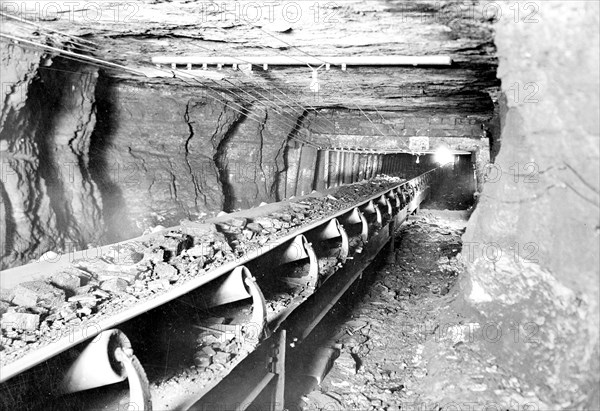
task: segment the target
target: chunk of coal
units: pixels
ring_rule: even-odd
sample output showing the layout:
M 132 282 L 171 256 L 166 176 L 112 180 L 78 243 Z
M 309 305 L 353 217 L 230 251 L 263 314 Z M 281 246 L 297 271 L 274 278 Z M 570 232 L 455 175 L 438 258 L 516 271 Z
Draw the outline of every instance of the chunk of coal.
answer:
M 40 316 L 36 314 L 23 313 L 13 312 L 6 312 L 2 317 L 0 321 L 0 327 L 3 329 L 8 329 L 35 330 L 38 328 L 40 320 Z
M 165 261 L 165 250 L 164 250 L 160 248 L 153 248 L 146 250 L 144 253 L 144 259 L 151 262 L 156 264 L 156 263 Z
M 258 217 L 253 220 L 253 222 L 258 224 L 264 228 L 276 228 L 276 225 L 281 226 L 281 222 L 279 220 L 267 217 Z
M 263 227 L 261 224 L 253 222 L 246 225 L 246 229 L 257 233 L 261 233 L 263 229 Z
M 288 222 L 288 223 L 292 221 L 292 215 L 288 213 L 274 213 L 273 216 L 274 217 L 284 222 Z
M 232 252 L 231 246 L 229 244 L 224 236 L 220 233 L 219 232 L 219 237 L 216 237 L 214 242 L 213 247 L 216 250 L 221 250 L 224 252 Z
M 211 365 L 211 357 L 208 356 L 204 354 L 197 354 L 194 358 L 195 365 L 198 367 L 202 367 L 205 368 Z
M 254 237 L 255 233 L 256 232 L 246 229 L 242 230 L 242 232 L 243 235 L 246 240 L 250 240 Z
M 169 260 L 178 256 L 184 250 L 189 249 L 193 245 L 193 241 L 191 237 L 187 235 L 183 234 L 180 235 L 174 234 L 165 237 L 157 242 L 160 248 L 162 248 L 165 252 L 165 260 Z
M 117 262 L 116 260 L 115 263 L 118 264 L 126 264 L 130 265 L 132 264 L 136 264 L 142 260 L 145 254 L 129 249 L 125 251 L 127 252 L 119 253 Z
M 10 303 L 11 303 L 14 297 L 14 293 L 13 290 L 5 289 L 0 289 L 0 301 L 4 301 Z
M 236 341 L 232 341 L 224 347 L 224 351 L 230 353 L 234 355 L 237 355 L 239 351 L 239 347 L 237 342 Z
M 116 264 L 129 265 L 136 264 L 143 259 L 144 255 L 141 251 L 143 250 L 143 245 L 138 242 L 129 242 L 131 243 L 119 244 L 112 247 L 108 257 L 110 261 Z
M 231 356 L 231 354 L 226 352 L 220 351 L 219 350 L 212 358 L 214 363 L 221 364 L 225 364 L 230 360 Z
M 46 315 L 50 310 L 49 308 L 38 306 L 34 307 L 29 307 L 28 310 L 30 313 L 42 315 Z
M 59 317 L 63 319 L 66 323 L 67 322 L 77 317 L 77 312 L 76 314 L 77 307 L 77 303 L 73 302 L 69 302 L 71 303 L 64 304 L 63 306 L 58 313 Z
M 183 234 L 192 236 L 197 237 L 209 236 L 215 233 L 217 233 L 217 229 L 215 225 L 208 223 L 204 223 L 192 222 L 188 220 L 183 220 L 185 221 L 181 221 L 181 229 Z
M 247 223 L 247 219 L 243 218 L 235 218 L 231 220 L 226 221 L 228 222 L 226 223 L 233 227 L 238 228 L 243 228 L 245 227 Z
M 5 313 L 10 305 L 9 303 L 4 301 L 0 301 L 0 317 Z
M 33 307 L 38 305 L 50 308 L 58 306 L 65 301 L 65 291 L 55 287 L 48 283 L 41 281 L 31 281 L 19 284 L 15 287 L 14 292 L 13 304 L 28 307 Z
M 125 293 L 128 285 L 127 281 L 121 278 L 113 278 L 102 282 L 100 285 L 100 287 L 102 290 L 111 292 L 116 294 L 120 294 Z
M 106 299 L 110 297 L 110 294 L 105 291 L 100 289 L 97 289 L 91 292 L 95 295 L 99 297 L 99 298 Z
M 214 349 L 210 346 L 204 346 L 206 347 L 202 347 L 201 352 L 211 357 L 215 356 L 216 353 Z
M 97 287 L 96 285 L 88 284 L 89 285 L 81 286 L 74 290 L 74 294 L 77 295 L 84 295 L 93 292 Z
M 88 316 L 92 314 L 92 310 L 91 308 L 86 306 L 87 307 L 83 307 L 77 310 L 77 314 L 80 316 Z
M 92 306 L 90 307 L 96 306 L 97 302 L 97 299 L 95 295 L 89 294 L 87 294 L 82 295 L 76 295 L 68 299 L 68 302 L 77 302 L 81 304 L 83 306 Z
M 34 334 L 30 333 L 26 333 L 21 336 L 21 339 L 23 342 L 30 343 L 34 342 L 38 340 L 38 337 Z
M 203 244 L 198 244 L 191 248 L 187 250 L 187 254 L 191 257 L 196 258 L 202 257 L 211 258 L 214 254 L 214 249 L 210 244 L 206 243 L 201 243 Z
M 168 288 L 170 284 L 169 280 L 156 280 L 148 282 L 147 286 L 149 290 L 153 290 L 154 291 Z
M 298 221 L 302 221 L 306 218 L 305 217 L 304 213 L 300 212 L 294 214 L 294 218 L 298 220 Z
M 64 272 L 60 272 L 53 275 L 51 279 L 51 283 L 55 286 L 61 289 L 74 293 L 81 285 L 81 278 L 75 274 Z
M 177 269 L 168 263 L 161 262 L 156 264 L 153 271 L 156 276 L 162 279 L 168 279 L 177 275 L 178 273 Z

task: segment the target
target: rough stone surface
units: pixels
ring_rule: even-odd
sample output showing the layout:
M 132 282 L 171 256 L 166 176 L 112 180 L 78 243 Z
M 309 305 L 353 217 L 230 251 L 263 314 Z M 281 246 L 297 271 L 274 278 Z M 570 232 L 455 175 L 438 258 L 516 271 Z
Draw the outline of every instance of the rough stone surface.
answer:
M 15 287 L 14 292 L 13 304 L 28 307 L 32 307 L 41 306 L 49 308 L 58 306 L 65 301 L 65 292 L 43 281 L 31 281 L 27 282 L 21 283 Z
M 2 198 L 0 209 L 2 221 L 0 227 L 2 260 L 0 264 L 2 268 L 30 258 L 37 252 L 42 253 L 51 245 L 50 236 L 56 236 L 56 218 L 47 195 L 47 184 L 40 174 L 40 150 L 35 140 L 35 131 L 40 120 L 26 104 L 31 84 L 36 78 L 38 66 L 42 57 L 41 53 L 28 51 L 2 42 L 2 75 L 3 89 L 10 92 L 2 101 L 2 113 L 0 127 L 2 177 L 0 186 Z M 39 244 L 29 238 L 44 238 Z
M 10 305 L 9 303 L 4 301 L 0 301 L 0 316 L 2 316 L 7 310 Z
M 462 281 L 465 303 L 479 312 L 487 321 L 501 324 L 505 333 L 510 327 L 536 339 L 534 344 L 503 339 L 503 344 L 488 344 L 503 365 L 511 368 L 534 387 L 536 394 L 555 408 L 582 409 L 598 409 L 599 341 L 599 247 L 598 192 L 599 182 L 598 111 L 599 105 L 598 2 L 542 3 L 537 24 L 516 24 L 509 19 L 502 19 L 497 26 L 496 42 L 500 59 L 499 74 L 506 97 L 506 114 L 502 127 L 502 145 L 496 158 L 494 175 L 490 175 L 464 238 L 463 254 L 469 259 L 468 274 Z M 533 92 L 534 101 L 523 98 Z M 515 87 L 521 92 L 517 98 Z
M 171 265 L 166 263 L 158 263 L 154 268 L 154 273 L 157 277 L 167 279 L 177 275 L 177 269 Z
M 17 329 L 30 331 L 35 330 L 39 327 L 40 316 L 36 314 L 13 312 L 8 312 L 3 314 L 0 323 L 2 329 L 12 328 Z
M 121 278 L 113 278 L 102 282 L 100 285 L 101 290 L 112 292 L 118 294 L 126 292 L 127 287 L 129 282 Z
M 57 287 L 67 291 L 75 292 L 77 288 L 81 287 L 81 278 L 74 274 L 63 272 L 52 276 L 51 283 Z
M 97 70 L 92 67 L 71 62 L 57 62 L 48 67 L 50 60 L 37 53 L 24 52 L 18 47 L 3 45 L 2 58 L 2 82 L 11 93 L 2 108 L 2 122 L 0 126 L 0 138 L 5 148 L 0 152 L 3 170 L 1 183 L 2 197 L 2 268 L 21 262 L 37 258 L 48 250 L 59 251 L 86 247 L 89 243 L 97 241 L 102 234 L 101 199 L 88 171 L 90 137 L 95 124 L 94 96 Z M 38 62 L 45 63 L 38 68 Z
M 120 239 L 140 232 L 159 223 L 157 212 L 171 219 L 162 224 L 177 223 L 180 217 L 197 217 L 200 213 L 223 209 L 223 193 L 214 159 L 221 141 L 240 115 L 226 105 L 214 104 L 213 100 L 196 96 L 193 91 L 174 90 L 163 86 L 145 87 L 139 84 L 119 84 L 107 80 L 98 87 L 100 121 L 95 131 L 92 149 L 94 161 L 93 169 L 103 195 L 107 199 L 104 211 L 107 221 L 109 239 Z
M 246 99 L 269 100 L 278 111 L 301 112 L 306 108 L 325 107 L 365 108 L 372 106 L 404 111 L 458 111 L 478 113 L 493 111 L 493 104 L 487 92 L 495 90 L 499 82 L 496 78 L 492 23 L 496 17 L 494 7 L 486 7 L 486 2 L 406 1 L 356 0 L 337 2 L 320 0 L 313 2 L 260 3 L 228 1 L 209 3 L 202 1 L 165 1 L 146 3 L 128 16 L 129 25 L 114 17 L 110 4 L 100 6 L 106 9 L 95 21 L 95 27 L 91 29 L 84 13 L 76 13 L 68 19 L 59 19 L 46 23 L 51 27 L 71 34 L 82 35 L 101 44 L 100 55 L 106 58 L 117 57 L 126 64 L 146 63 L 149 56 L 170 55 L 175 56 L 198 55 L 237 57 L 266 55 L 313 56 L 386 55 L 450 55 L 455 62 L 452 66 L 438 69 L 427 67 L 358 67 L 342 72 L 338 66 L 319 70 L 320 91 L 316 94 L 310 89 L 311 69 L 305 66 L 270 69 L 265 72 L 257 65 L 252 72 L 225 67 L 223 71 L 231 81 L 218 83 L 200 78 L 196 80 L 213 89 L 226 89 L 228 93 Z M 274 25 L 287 25 L 289 29 L 282 33 L 272 29 Z M 118 76 L 131 77 L 127 73 Z
M 8 302 L 11 303 L 14 297 L 14 291 L 11 289 L 0 289 L 0 301 Z

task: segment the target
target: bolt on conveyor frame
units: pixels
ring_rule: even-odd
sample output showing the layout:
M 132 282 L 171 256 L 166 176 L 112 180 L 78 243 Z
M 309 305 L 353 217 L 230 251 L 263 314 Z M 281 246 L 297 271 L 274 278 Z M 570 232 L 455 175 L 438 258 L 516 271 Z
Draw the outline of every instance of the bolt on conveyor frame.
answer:
M 300 342 L 305 338 L 393 236 L 396 230 L 430 193 L 432 182 L 440 169 L 438 168 L 382 191 L 349 207 L 302 226 L 235 261 L 225 263 L 215 269 L 172 288 L 150 300 L 142 302 L 110 317 L 94 323 L 92 330 L 84 323 L 68 335 L 28 353 L 24 356 L 2 367 L 0 371 L 0 382 L 4 382 L 29 369 L 73 347 L 111 330 L 118 325 L 201 287 L 207 286 L 215 280 L 225 280 L 237 272 L 247 285 L 251 285 L 253 278 L 249 271 L 244 275 L 239 268 L 278 252 L 282 254 L 273 258 L 280 262 L 292 261 L 296 257 L 309 259 L 312 293 L 308 297 L 299 299 L 267 324 L 264 336 L 269 343 L 280 348 L 278 354 L 267 353 L 271 366 L 267 367 L 264 374 L 257 373 L 258 384 L 264 388 L 274 379 L 278 381 L 275 385 L 275 395 L 279 400 L 272 402 L 272 409 L 284 409 L 281 402 L 285 375 L 284 359 L 287 341 Z M 57 262 L 39 262 L 7 270 L 1 274 L 3 286 L 10 288 L 21 282 L 47 279 L 50 274 L 70 265 L 70 261 L 86 258 L 86 251 L 79 251 Z M 336 237 L 340 236 L 342 251 L 342 267 L 326 278 L 319 278 L 314 250 L 311 244 Z M 217 224 L 235 218 L 250 218 L 263 216 L 277 211 L 303 198 L 299 197 L 290 202 L 275 203 L 218 217 L 206 222 Z M 348 241 L 345 228 L 353 224 L 358 226 L 364 246 L 349 256 Z M 258 285 L 246 287 L 254 300 L 253 311 L 264 313 L 264 298 Z M 213 390 L 217 391 L 222 379 L 206 385 L 190 406 Z M 230 372 L 244 361 L 247 355 L 240 355 L 231 363 Z M 114 244 L 97 248 L 100 255 L 109 255 Z M 284 256 L 289 247 L 303 251 L 295 257 Z M 119 243 L 125 244 L 131 241 L 140 241 L 161 234 L 156 233 Z M 245 402 L 261 393 L 256 388 L 246 395 Z M 303 197 L 321 197 L 327 193 L 314 193 Z M 161 232 L 166 232 L 179 228 L 174 226 Z M 258 352 L 262 349 L 260 344 L 254 349 Z M 221 302 L 227 295 L 215 299 Z M 373 223 L 367 224 L 367 215 Z

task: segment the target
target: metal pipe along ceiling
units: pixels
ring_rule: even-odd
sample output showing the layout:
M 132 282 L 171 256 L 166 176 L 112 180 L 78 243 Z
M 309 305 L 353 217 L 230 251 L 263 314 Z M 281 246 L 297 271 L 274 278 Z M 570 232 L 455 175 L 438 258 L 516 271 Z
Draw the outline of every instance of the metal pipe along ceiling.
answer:
M 319 66 L 323 64 L 355 66 L 416 66 L 420 65 L 435 66 L 448 66 L 452 64 L 452 60 L 450 56 L 442 55 L 432 56 L 346 56 L 342 57 L 292 56 L 244 56 L 240 58 L 225 56 L 206 56 L 191 55 L 187 56 L 158 56 L 152 57 L 152 63 L 157 64 L 178 64 L 182 65 L 193 64 L 209 64 L 213 65 L 220 64 L 235 64 L 239 65 L 250 64 L 257 65 L 302 66 L 306 65 Z

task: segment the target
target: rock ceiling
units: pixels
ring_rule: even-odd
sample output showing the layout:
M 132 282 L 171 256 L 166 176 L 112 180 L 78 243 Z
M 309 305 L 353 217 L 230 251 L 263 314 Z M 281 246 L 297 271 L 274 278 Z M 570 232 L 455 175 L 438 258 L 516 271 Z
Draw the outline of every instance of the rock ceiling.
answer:
M 496 75 L 495 48 L 492 41 L 493 8 L 483 7 L 479 3 L 417 2 L 371 0 L 367 1 L 309 2 L 213 2 L 185 0 L 180 1 L 110 2 L 82 3 L 82 10 L 72 6 L 56 6 L 57 2 L 39 2 L 37 8 L 11 10 L 6 5 L 3 10 L 27 17 L 26 11 L 35 16 L 43 28 L 81 37 L 97 44 L 96 57 L 131 67 L 152 67 L 151 58 L 158 56 L 218 56 L 243 58 L 250 56 L 324 56 L 447 55 L 454 61 L 450 67 L 350 67 L 345 71 L 333 66 L 328 72 L 322 67 L 318 73 L 320 89 L 318 95 L 309 89 L 312 70 L 308 67 L 270 67 L 266 72 L 260 66 L 249 72 L 225 67 L 221 72 L 227 80 L 159 78 L 145 78 L 117 70 L 108 70 L 111 77 L 151 83 L 166 83 L 181 87 L 203 87 L 207 92 L 220 91 L 235 99 L 268 99 L 274 104 L 305 108 L 340 107 L 351 109 L 444 113 L 490 117 L 499 84 Z M 38 31 L 25 36 L 41 41 Z M 53 41 L 64 42 L 66 37 L 56 34 Z

